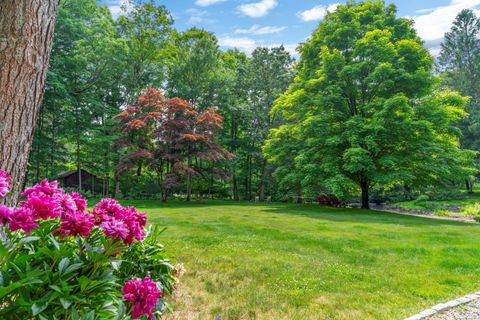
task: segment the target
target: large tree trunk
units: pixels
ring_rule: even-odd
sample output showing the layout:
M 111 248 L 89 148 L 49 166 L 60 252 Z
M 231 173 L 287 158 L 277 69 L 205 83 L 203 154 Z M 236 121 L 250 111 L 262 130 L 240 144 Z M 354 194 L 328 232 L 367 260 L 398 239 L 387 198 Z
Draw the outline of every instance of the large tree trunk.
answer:
M 5 200 L 8 205 L 13 205 L 17 203 L 21 187 L 24 182 L 29 152 L 31 147 L 35 126 L 38 116 L 45 85 L 50 53 L 52 46 L 53 34 L 59 0 L 0 0 L 0 167 L 10 173 L 14 182 L 12 191 Z
M 363 180 L 361 183 L 361 208 L 365 209 L 369 209 L 369 184 L 367 180 Z
M 137 175 L 139 178 L 142 174 L 142 163 L 141 160 L 138 164 L 136 176 Z

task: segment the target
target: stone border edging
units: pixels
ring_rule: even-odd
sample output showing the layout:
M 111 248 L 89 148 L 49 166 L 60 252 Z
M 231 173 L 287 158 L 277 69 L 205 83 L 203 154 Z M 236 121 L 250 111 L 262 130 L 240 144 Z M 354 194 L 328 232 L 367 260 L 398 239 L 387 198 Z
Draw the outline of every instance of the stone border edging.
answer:
M 480 290 L 478 292 L 444 303 L 438 304 L 434 306 L 415 315 L 405 319 L 406 320 L 421 320 L 447 310 L 470 302 L 474 300 L 480 299 Z

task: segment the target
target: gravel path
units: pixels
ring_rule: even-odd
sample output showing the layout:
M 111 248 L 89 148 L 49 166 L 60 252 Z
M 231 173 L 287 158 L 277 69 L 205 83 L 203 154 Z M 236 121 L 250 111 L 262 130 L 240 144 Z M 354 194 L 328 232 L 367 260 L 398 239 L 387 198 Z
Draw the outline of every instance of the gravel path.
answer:
M 428 320 L 480 320 L 480 298 L 463 305 L 461 305 L 437 314 L 428 318 Z
M 442 220 L 448 220 L 468 222 L 475 222 L 473 218 L 460 215 L 444 216 L 438 216 L 434 215 L 432 211 L 418 210 L 413 210 L 393 207 L 388 205 L 372 205 L 369 207 L 373 210 L 388 212 L 399 214 L 415 216 L 424 217 Z

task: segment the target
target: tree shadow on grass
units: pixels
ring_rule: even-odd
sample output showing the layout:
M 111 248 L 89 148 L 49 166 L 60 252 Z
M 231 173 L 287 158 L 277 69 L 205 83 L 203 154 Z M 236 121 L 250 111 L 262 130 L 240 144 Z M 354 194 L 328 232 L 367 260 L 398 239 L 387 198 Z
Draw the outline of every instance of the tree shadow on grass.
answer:
M 175 201 L 163 202 L 160 200 L 121 200 L 122 205 L 131 205 L 140 210 L 160 210 L 163 208 L 182 209 L 189 208 L 193 209 L 213 207 L 217 208 L 222 207 L 228 208 L 229 207 L 252 207 L 261 208 L 259 212 L 282 215 L 299 215 L 314 219 L 327 220 L 337 222 L 353 222 L 373 224 L 393 224 L 413 227 L 424 226 L 455 226 L 469 228 L 478 228 L 479 226 L 473 223 L 461 221 L 444 220 L 425 217 L 411 216 L 387 212 L 350 208 L 336 208 L 321 206 L 313 204 L 298 204 L 274 202 L 269 203 L 263 202 L 258 203 L 247 201 L 231 201 L 211 200 L 200 202 Z M 93 205 L 97 202 L 93 200 L 88 204 Z
M 392 224 L 415 227 L 422 226 L 453 226 L 469 228 L 479 228 L 480 226 L 473 223 L 462 221 L 446 220 L 415 216 L 411 216 L 389 212 L 378 211 L 362 209 L 346 208 L 338 208 L 326 207 L 315 205 L 287 205 L 277 206 L 274 204 L 267 207 L 262 211 L 275 214 L 300 215 L 310 218 L 315 219 L 327 220 L 337 222 L 351 222 L 379 224 Z

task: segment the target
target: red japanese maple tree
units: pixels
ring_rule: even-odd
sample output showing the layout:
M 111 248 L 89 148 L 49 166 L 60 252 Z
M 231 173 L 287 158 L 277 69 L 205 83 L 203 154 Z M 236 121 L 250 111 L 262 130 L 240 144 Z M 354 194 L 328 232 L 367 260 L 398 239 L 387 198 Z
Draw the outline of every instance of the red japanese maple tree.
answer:
M 216 161 L 234 159 L 233 155 L 215 141 L 215 132 L 222 127 L 222 117 L 216 113 L 216 108 L 208 108 L 202 112 L 196 111 L 190 103 L 179 98 L 165 99 L 159 90 L 150 88 L 137 98 L 137 103 L 129 107 L 115 118 L 121 119 L 120 124 L 122 130 L 129 133 L 128 137 L 130 142 L 134 142 L 135 147 L 123 159 L 131 160 L 122 162 L 119 169 L 130 169 L 132 161 L 138 159 L 137 156 L 143 160 L 147 158 L 157 160 L 156 165 L 165 166 L 167 174 L 162 178 L 162 186 L 166 190 L 179 186 L 182 177 L 186 177 L 187 200 L 191 200 L 192 186 L 192 176 L 197 175 L 202 175 L 204 169 L 201 165 L 195 164 L 193 160 Z
M 119 193 L 119 178 L 122 173 L 137 166 L 137 175 L 140 177 L 143 165 L 150 163 L 153 158 L 154 145 L 153 142 L 153 133 L 162 114 L 165 98 L 158 90 L 150 88 L 145 90 L 142 95 L 138 96 L 136 102 L 128 107 L 121 113 L 113 117 L 120 120 L 119 123 L 120 130 L 127 134 L 117 140 L 113 147 L 116 149 L 125 149 L 126 153 L 120 157 L 116 170 L 115 179 L 115 194 Z

